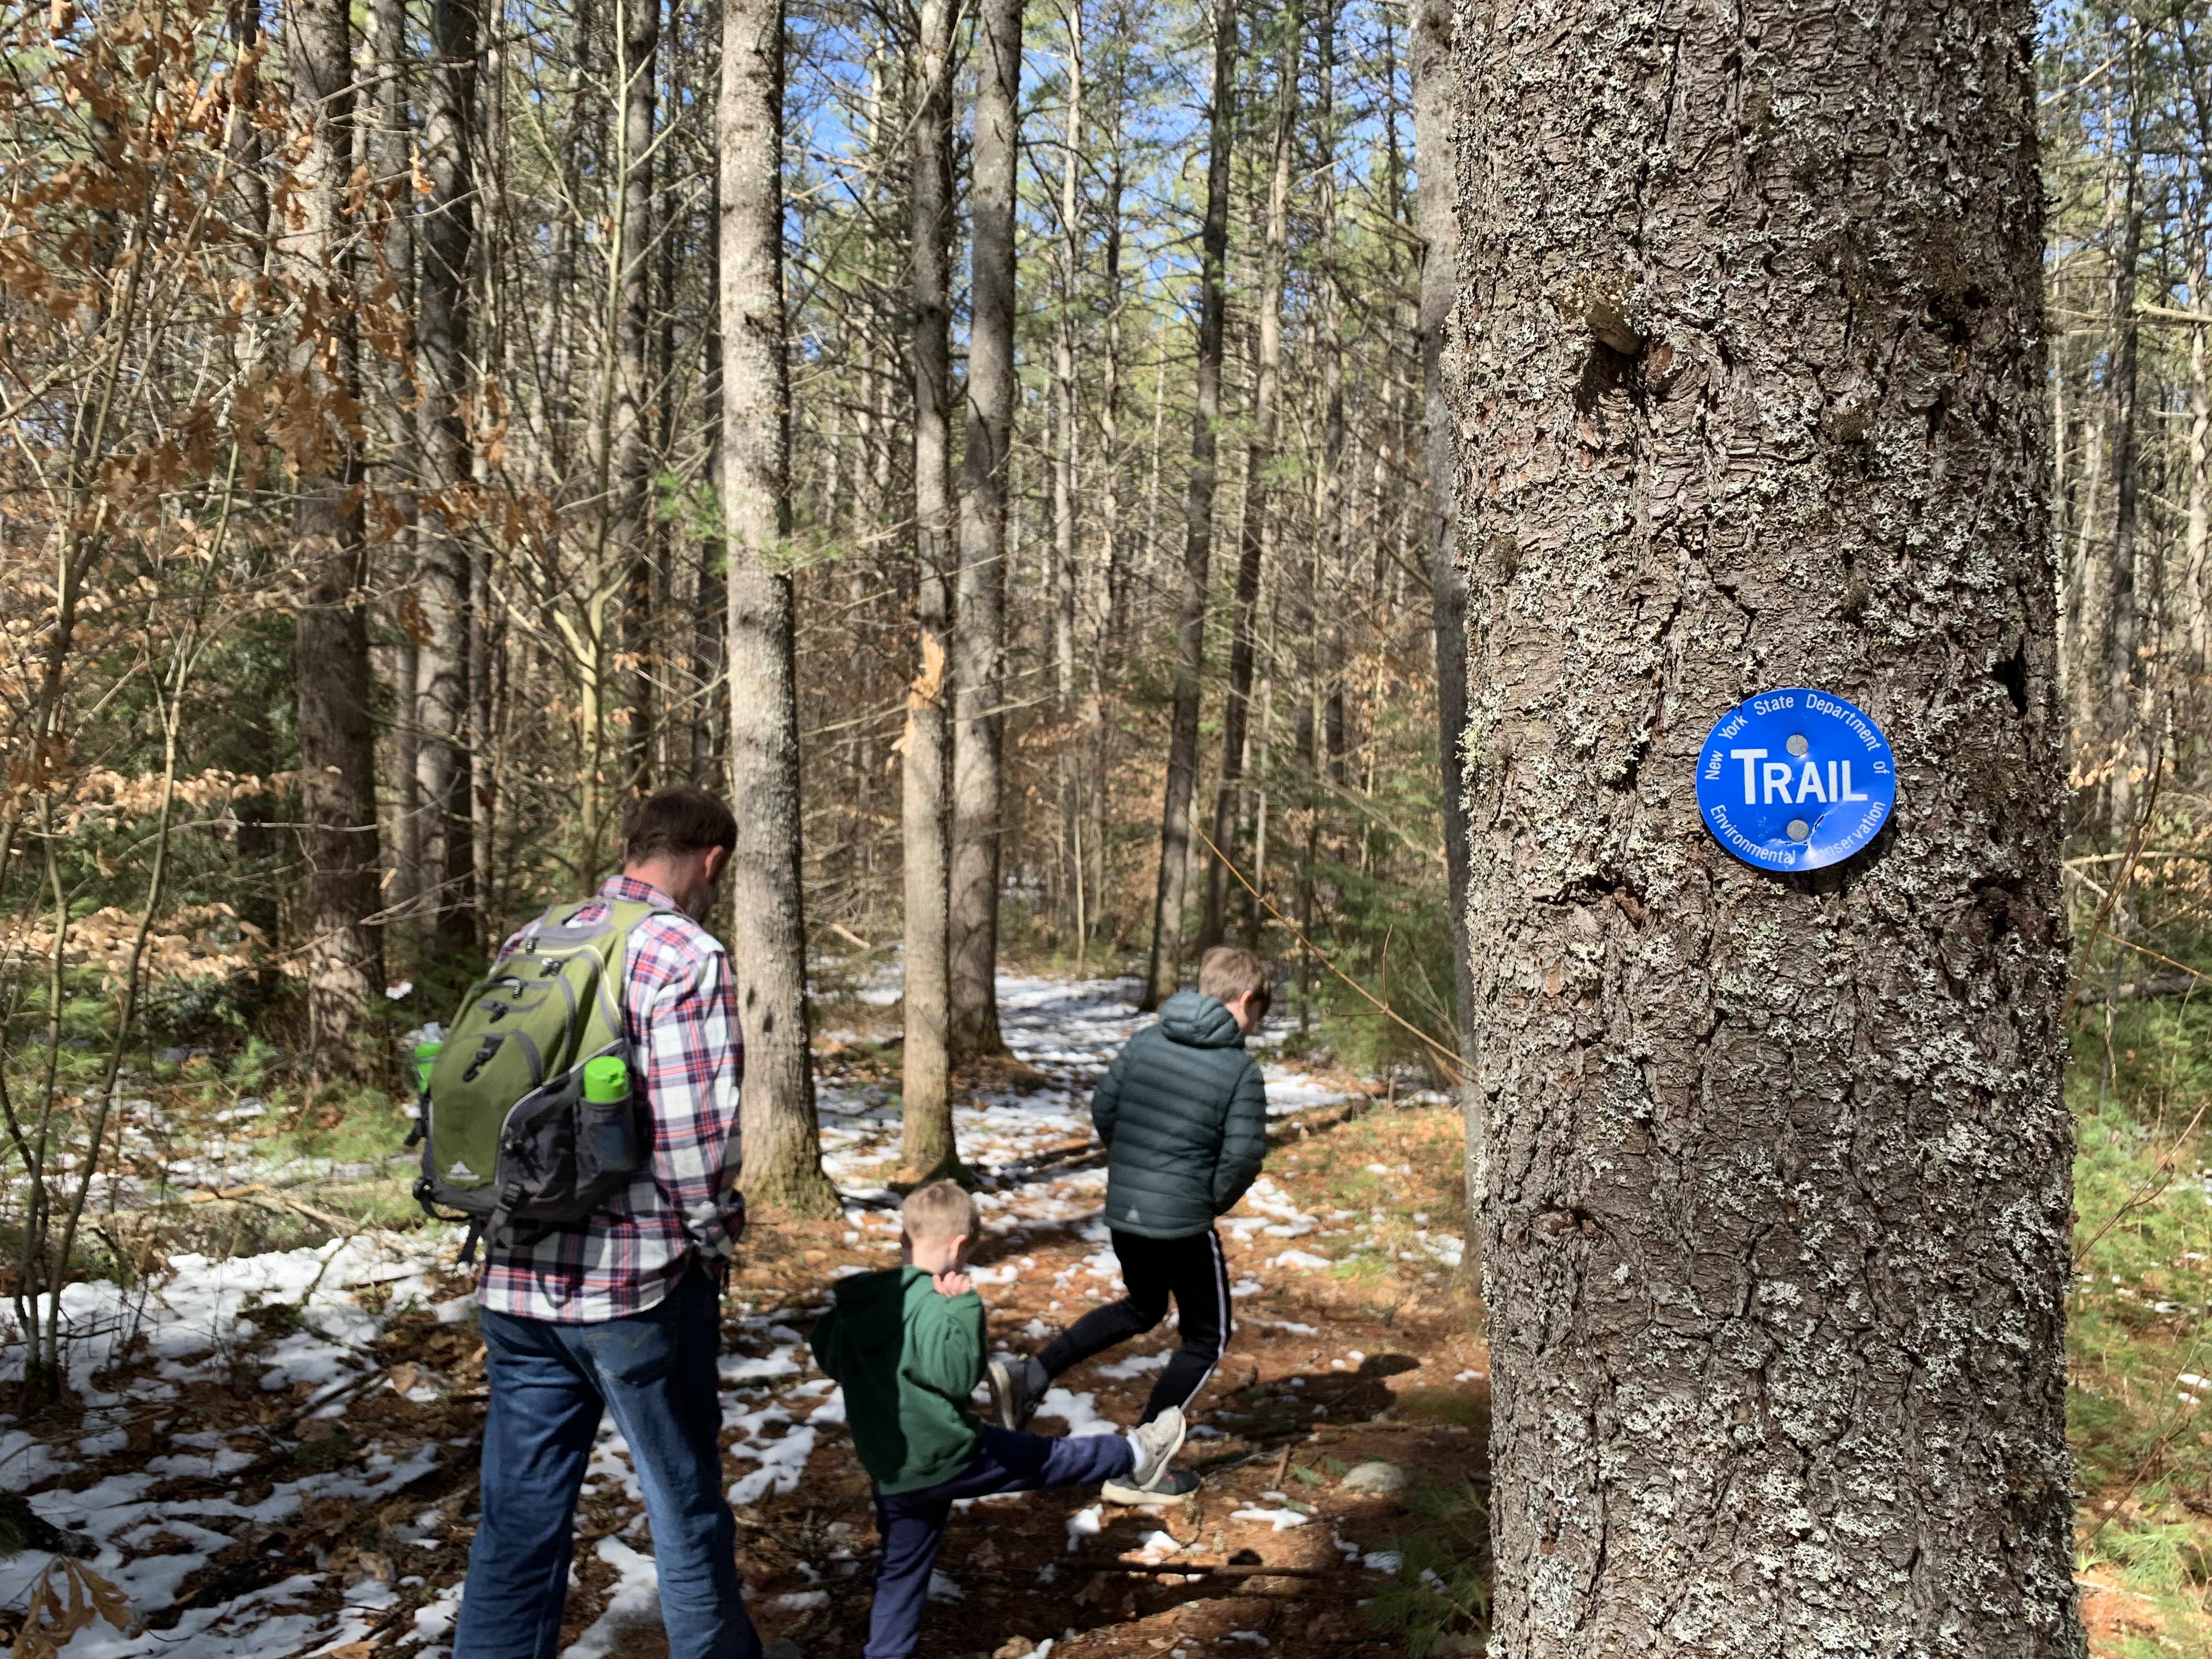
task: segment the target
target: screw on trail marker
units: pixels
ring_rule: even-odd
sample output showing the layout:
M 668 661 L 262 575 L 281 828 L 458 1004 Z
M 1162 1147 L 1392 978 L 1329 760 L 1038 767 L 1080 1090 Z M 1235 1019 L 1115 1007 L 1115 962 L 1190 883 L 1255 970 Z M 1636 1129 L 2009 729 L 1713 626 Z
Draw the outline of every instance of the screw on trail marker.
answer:
M 1870 842 L 1894 811 L 1896 769 L 1889 744 L 1872 720 L 1848 701 L 1811 688 L 1796 687 L 1760 692 L 1723 714 L 1709 732 L 1698 757 L 1696 785 L 1700 814 L 1708 830 L 1726 851 L 1754 867 L 1778 872 L 1814 871 L 1844 861 Z

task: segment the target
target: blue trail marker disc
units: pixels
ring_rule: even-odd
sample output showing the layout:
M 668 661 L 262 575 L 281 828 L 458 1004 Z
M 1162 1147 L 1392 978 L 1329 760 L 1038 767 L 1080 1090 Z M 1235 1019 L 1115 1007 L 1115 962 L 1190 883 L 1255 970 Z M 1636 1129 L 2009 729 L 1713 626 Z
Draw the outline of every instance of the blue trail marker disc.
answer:
M 1895 805 L 1895 766 L 1890 745 L 1873 720 L 1849 702 L 1809 687 L 1763 691 L 1728 711 L 1712 726 L 1699 755 L 1696 787 L 1701 817 L 1716 840 L 1735 857 L 1763 870 L 1793 872 L 1816 870 L 1843 861 L 1868 844 L 1888 819 Z

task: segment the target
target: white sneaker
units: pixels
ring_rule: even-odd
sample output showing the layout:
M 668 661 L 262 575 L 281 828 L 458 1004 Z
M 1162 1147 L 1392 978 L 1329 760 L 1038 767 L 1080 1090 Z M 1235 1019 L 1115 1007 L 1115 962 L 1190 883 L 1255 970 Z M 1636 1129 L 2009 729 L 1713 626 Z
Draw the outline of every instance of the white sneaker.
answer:
M 1138 1488 L 1116 1480 L 1102 1483 L 1101 1494 L 1103 1501 L 1127 1505 L 1157 1504 L 1188 1498 L 1203 1486 L 1202 1478 L 1193 1471 L 1171 1468 L 1164 1469 L 1149 1487 Z
M 1186 1496 L 1196 1489 L 1196 1477 L 1169 1469 L 1169 1464 L 1185 1441 L 1186 1422 L 1180 1408 L 1170 1407 L 1152 1420 L 1133 1430 L 1127 1436 L 1136 1455 L 1133 1466 L 1125 1477 L 1103 1483 L 1100 1495 L 1107 1501 L 1122 1504 L 1144 1504 Z

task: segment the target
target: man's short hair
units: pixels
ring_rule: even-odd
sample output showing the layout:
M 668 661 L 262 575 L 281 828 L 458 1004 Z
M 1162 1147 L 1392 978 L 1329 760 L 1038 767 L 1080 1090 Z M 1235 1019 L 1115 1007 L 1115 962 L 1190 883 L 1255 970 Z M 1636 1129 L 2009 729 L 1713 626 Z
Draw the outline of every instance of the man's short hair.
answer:
M 974 1240 L 976 1233 L 977 1210 L 972 1195 L 952 1181 L 941 1180 L 930 1182 L 909 1193 L 901 1206 L 902 1225 L 910 1240 L 944 1240 L 957 1236 Z
M 737 835 L 736 821 L 729 807 L 712 793 L 687 785 L 658 791 L 637 805 L 625 825 L 625 862 L 633 866 L 662 855 L 682 855 L 717 847 L 733 851 Z
M 1267 966 L 1255 952 L 1242 947 L 1223 945 L 1209 949 L 1200 959 L 1197 987 L 1200 994 L 1226 1004 L 1248 994 L 1253 995 L 1255 1014 L 1264 1014 L 1271 1005 L 1270 972 Z

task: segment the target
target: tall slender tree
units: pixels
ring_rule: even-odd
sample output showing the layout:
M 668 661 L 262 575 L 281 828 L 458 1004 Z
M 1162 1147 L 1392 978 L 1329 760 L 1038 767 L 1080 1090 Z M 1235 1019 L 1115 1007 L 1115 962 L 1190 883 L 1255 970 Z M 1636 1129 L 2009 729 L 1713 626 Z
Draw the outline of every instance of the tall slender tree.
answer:
M 2136 703 L 2142 677 L 2136 650 L 2138 603 L 2136 586 L 2141 470 L 2137 463 L 2140 423 L 2138 413 L 2142 329 L 2136 309 L 2148 186 L 2143 163 L 2144 138 L 2138 100 L 2130 99 L 2125 128 L 2120 245 L 2112 274 L 2111 324 L 2115 346 L 2109 377 L 2114 503 L 2097 636 L 2093 641 L 2095 681 L 2103 696 L 2090 729 L 2099 734 L 2098 750 L 2089 757 L 2094 769 L 2111 771 L 2102 805 L 2112 829 L 2124 829 L 2132 816 L 2132 775 L 2139 737 Z M 2130 15 L 2121 53 L 2125 77 L 2133 83 L 2140 46 L 2140 23 Z
M 623 593 L 619 633 L 630 661 L 623 706 L 625 726 L 623 784 L 641 789 L 649 779 L 656 714 L 653 664 L 658 651 L 652 517 L 652 276 L 655 240 L 654 183 L 661 0 L 620 0 L 617 63 L 621 101 L 617 303 L 611 355 L 615 384 L 611 429 L 611 542 L 621 563 Z
M 312 1066 L 323 1076 L 361 1076 L 380 1064 L 370 1047 L 374 1000 L 382 988 L 381 937 L 368 920 L 377 909 L 380 863 L 370 695 L 373 684 L 365 606 L 366 548 L 357 417 L 358 340 L 353 319 L 353 230 L 346 203 L 354 168 L 356 82 L 349 13 L 345 0 L 296 0 L 284 18 L 285 52 L 295 88 L 293 108 L 305 127 L 298 153 L 297 226 L 279 240 L 289 284 L 318 325 L 301 330 L 288 368 L 322 428 L 308 464 L 302 465 L 295 500 L 295 564 L 299 574 L 294 635 L 307 898 L 305 927 Z
M 1460 248 L 1451 144 L 1459 83 L 1453 52 L 1453 15 L 1449 0 L 1414 0 L 1410 70 L 1418 173 L 1416 209 L 1423 245 L 1418 320 L 1425 442 L 1422 508 L 1436 652 L 1439 750 L 1448 918 L 1452 945 L 1455 1037 L 1462 1061 L 1470 1066 L 1474 1059 L 1473 969 L 1468 945 L 1468 825 L 1462 748 L 1468 714 L 1467 580 L 1458 556 L 1456 474 L 1459 464 L 1445 363 L 1451 313 L 1460 281 Z M 1484 1099 L 1471 1076 L 1461 1091 L 1467 1129 L 1469 1215 L 1480 1215 Z M 1471 1224 L 1465 1266 L 1468 1279 L 1480 1284 L 1480 1231 Z
M 1251 695 L 1257 659 L 1258 605 L 1265 556 L 1274 532 L 1270 471 L 1276 458 L 1283 352 L 1283 306 L 1288 245 L 1288 222 L 1302 39 L 1300 6 L 1293 0 L 1277 20 L 1280 30 L 1258 311 L 1252 414 L 1219 770 L 1214 804 L 1205 906 L 1198 945 L 1201 952 L 1225 937 L 1231 872 L 1225 854 L 1231 849 L 1245 774 Z
M 800 752 L 794 665 L 794 596 L 787 560 L 789 449 L 781 185 L 784 7 L 781 0 L 723 0 L 719 122 L 717 256 L 720 357 L 720 501 L 726 540 L 731 797 L 738 805 L 738 841 L 729 865 L 732 912 L 728 954 L 746 1054 L 742 1182 L 749 1200 L 799 1214 L 835 1215 L 838 1197 L 822 1170 L 809 1036 L 802 882 Z
M 1472 958 L 1489 1157 L 1483 1219 L 1492 1359 L 1495 1653 L 1505 1659 L 1667 1652 L 2078 1656 L 2064 1407 L 2070 1129 L 2061 1090 L 2060 751 L 2047 482 L 2033 8 L 2019 0 L 1883 12 L 1671 5 L 1637 14 L 1583 1 L 1459 11 L 1465 352 L 1454 355 L 1469 593 Z M 1809 876 L 1772 876 L 1735 861 L 1704 830 L 1692 781 L 1711 723 L 1743 697 L 1773 685 L 1826 687 L 1882 724 L 1899 761 L 1897 818 L 1859 859 Z
M 1200 249 L 1200 307 L 1191 460 L 1185 491 L 1185 526 L 1170 740 L 1151 951 L 1141 1006 L 1155 1009 L 1174 993 L 1181 979 L 1183 916 L 1194 841 L 1190 830 L 1199 756 L 1199 704 L 1204 657 L 1204 631 L 1218 469 L 1218 434 L 1224 337 L 1224 287 L 1234 116 L 1234 78 L 1238 27 L 1235 0 L 1212 0 L 1213 64 L 1207 118 L 1208 170 Z
M 958 1169 L 949 1096 L 949 640 L 951 628 L 952 544 L 950 245 L 952 217 L 951 118 L 954 0 L 923 0 L 911 80 L 916 105 L 909 130 L 910 184 L 909 284 L 914 367 L 914 489 L 918 669 L 908 692 L 902 798 L 904 904 L 902 1108 L 904 1178 L 921 1181 Z
M 422 264 L 418 337 L 423 384 L 421 416 L 427 501 L 421 520 L 415 726 L 418 737 L 416 782 L 421 807 L 430 817 L 422 856 L 438 932 L 451 945 L 464 950 L 475 942 L 474 789 L 469 727 L 471 556 L 462 504 L 473 477 L 471 444 L 462 411 L 472 379 L 471 296 L 475 282 L 477 87 L 481 49 L 478 0 L 433 0 L 428 105 L 422 143 L 423 167 L 430 187 L 421 228 Z
M 1022 22 L 1022 0 L 988 0 L 979 17 L 979 76 L 970 161 L 971 291 L 966 428 L 959 506 L 959 553 L 954 665 L 953 792 L 949 933 L 951 1045 L 957 1053 L 984 1054 L 1001 1051 L 996 997 L 998 910 L 1002 826 L 1003 661 L 1006 646 L 1007 461 L 1015 394 L 1014 342 L 1016 315 L 1015 224 Z

